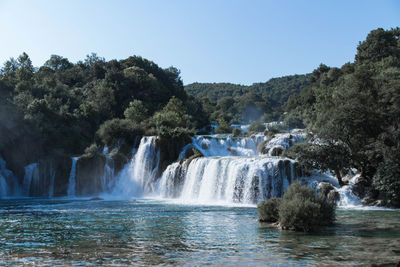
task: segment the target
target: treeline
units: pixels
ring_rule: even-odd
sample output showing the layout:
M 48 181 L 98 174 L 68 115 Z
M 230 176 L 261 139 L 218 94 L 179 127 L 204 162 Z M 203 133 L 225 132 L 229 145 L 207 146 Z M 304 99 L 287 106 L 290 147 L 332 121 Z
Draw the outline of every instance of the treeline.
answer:
M 154 62 L 135 56 L 122 60 L 107 61 L 93 53 L 84 60 L 73 64 L 66 58 L 54 54 L 40 68 L 35 68 L 25 52 L 16 59 L 12 58 L 6 62 L 0 72 L 0 155 L 11 154 L 13 150 L 18 150 L 23 143 L 25 152 L 34 155 L 33 158 L 54 153 L 69 155 L 82 154 L 84 150 L 105 144 L 111 145 L 121 139 L 129 140 L 133 137 L 146 134 L 172 138 L 191 135 L 195 130 L 209 123 L 201 108 L 201 104 L 193 97 L 187 95 L 184 89 L 179 70 L 173 67 L 163 69 L 157 66 Z
M 255 83 L 249 86 L 240 85 L 228 83 L 194 83 L 185 86 L 185 89 L 189 94 L 194 96 L 202 102 L 204 109 L 210 120 L 228 124 L 237 123 L 249 123 L 256 120 L 267 121 L 278 120 L 283 112 L 283 106 L 288 99 L 290 95 L 298 93 L 309 84 L 309 75 L 294 75 L 278 78 L 274 78 L 264 83 Z
M 371 31 L 365 40 L 358 45 L 354 63 L 346 63 L 340 68 L 330 67 L 321 64 L 311 75 L 310 80 L 311 84 L 299 93 L 291 96 L 285 106 L 286 113 L 285 120 L 291 127 L 307 126 L 313 134 L 314 143 L 295 146 L 292 151 L 304 164 L 324 170 L 333 170 L 339 178 L 339 182 L 343 184 L 341 178 L 351 168 L 356 168 L 361 174 L 364 185 L 373 187 L 373 194 L 377 194 L 386 200 L 389 205 L 400 206 L 400 38 L 400 28 L 388 30 L 380 29 Z

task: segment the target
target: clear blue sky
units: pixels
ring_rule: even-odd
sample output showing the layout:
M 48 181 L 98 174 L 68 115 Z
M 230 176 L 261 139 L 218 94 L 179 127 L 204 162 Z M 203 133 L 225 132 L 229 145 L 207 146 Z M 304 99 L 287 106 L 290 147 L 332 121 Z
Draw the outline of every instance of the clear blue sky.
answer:
M 125 58 L 132 55 L 139 55 L 152 60 L 162 67 L 174 66 L 180 69 L 185 84 L 197 81 L 202 82 L 229 82 L 247 84 L 285 75 L 308 73 L 318 66 L 321 62 L 331 66 L 339 66 L 353 59 L 358 42 L 364 39 L 370 30 L 380 27 L 388 29 L 392 27 L 400 26 L 400 0 L 370 0 L 309 0 L 305 1 L 209 0 L 144 0 L 140 1 L 62 0 L 35 1 L 0 0 L 0 60 L 1 64 L 11 57 L 16 57 L 24 51 L 28 53 L 35 66 L 42 65 L 53 53 L 66 57 L 73 62 L 84 59 L 87 54 L 94 52 L 108 60 Z

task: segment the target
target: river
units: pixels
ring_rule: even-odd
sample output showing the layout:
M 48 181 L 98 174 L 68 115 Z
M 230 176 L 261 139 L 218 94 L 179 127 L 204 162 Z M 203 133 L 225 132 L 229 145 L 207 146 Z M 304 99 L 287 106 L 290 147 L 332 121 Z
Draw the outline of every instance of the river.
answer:
M 400 210 L 378 209 L 338 209 L 336 226 L 324 228 L 318 232 L 309 234 L 282 231 L 257 221 L 257 213 L 254 206 L 213 206 L 176 204 L 163 200 L 140 199 L 136 200 L 116 200 L 90 201 L 86 199 L 44 199 L 26 198 L 0 200 L 0 265 L 139 265 L 185 265 L 192 266 L 205 265 L 288 266 L 323 265 L 336 266 L 382 264 L 393 265 L 400 261 Z

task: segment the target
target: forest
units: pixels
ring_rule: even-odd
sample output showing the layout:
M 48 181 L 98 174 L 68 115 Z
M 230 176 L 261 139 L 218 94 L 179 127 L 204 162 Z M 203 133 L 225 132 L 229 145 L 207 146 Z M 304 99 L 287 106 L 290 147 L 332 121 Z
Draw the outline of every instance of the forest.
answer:
M 400 28 L 385 30 L 380 28 L 370 32 L 365 40 L 358 45 L 354 63 L 347 62 L 341 68 L 331 67 L 322 64 L 310 75 L 310 85 L 303 89 L 300 93 L 292 95 L 286 103 L 284 121 L 291 127 L 301 127 L 306 126 L 312 134 L 311 138 L 315 142 L 294 146 L 292 152 L 303 164 L 321 169 L 334 171 L 342 184 L 341 177 L 351 168 L 357 169 L 362 175 L 366 186 L 372 185 L 376 192 L 386 199 L 389 205 L 400 206 L 400 58 Z
M 240 85 L 228 83 L 194 83 L 184 86 L 187 93 L 196 97 L 202 104 L 204 110 L 212 121 L 226 122 L 230 124 L 247 124 L 256 120 L 269 121 L 278 120 L 283 112 L 283 107 L 290 95 L 299 93 L 305 87 L 309 84 L 309 74 L 305 75 L 294 75 L 277 78 L 273 78 L 264 83 L 255 83 L 249 86 Z
M 86 59 L 73 64 L 68 59 L 54 54 L 40 68 L 34 68 L 28 54 L 24 53 L 16 59 L 12 58 L 5 63 L 0 74 L 0 155 L 7 160 L 11 168 L 17 173 L 27 164 L 45 156 L 67 155 L 68 156 L 94 152 L 106 144 L 111 145 L 121 140 L 130 143 L 142 135 L 156 135 L 173 140 L 189 138 L 196 129 L 208 124 L 208 119 L 202 111 L 201 103 L 185 93 L 179 71 L 173 67 L 162 69 L 153 62 L 136 56 L 121 60 L 106 61 L 95 54 L 88 55 Z

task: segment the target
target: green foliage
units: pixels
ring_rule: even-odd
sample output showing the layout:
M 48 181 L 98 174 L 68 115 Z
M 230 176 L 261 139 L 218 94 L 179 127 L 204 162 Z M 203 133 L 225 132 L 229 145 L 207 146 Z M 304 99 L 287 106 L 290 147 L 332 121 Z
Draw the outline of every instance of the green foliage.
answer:
M 313 189 L 305 185 L 302 185 L 297 182 L 289 186 L 279 206 L 279 220 L 280 224 L 283 229 L 288 229 L 307 232 L 312 231 L 321 226 L 329 225 L 333 223 L 335 219 L 335 205 L 327 202 L 325 198 L 321 197 L 317 197 Z
M 35 149 L 46 154 L 55 152 L 68 155 L 75 154 L 80 154 L 91 144 L 97 141 L 96 137 L 108 144 L 120 138 L 131 138 L 128 133 L 136 135 L 141 133 L 158 134 L 156 126 L 150 118 L 157 112 L 161 111 L 171 98 L 175 97 L 180 103 L 175 100 L 171 102 L 164 117 L 157 120 L 158 125 L 169 125 L 168 132 L 174 135 L 190 132 L 192 128 L 201 128 L 208 124 L 208 119 L 203 110 L 201 102 L 187 96 L 184 90 L 179 71 L 173 67 L 163 69 L 157 66 L 154 62 L 135 56 L 120 61 L 112 60 L 108 62 L 95 54 L 88 55 L 86 59 L 75 64 L 70 62 L 66 58 L 53 54 L 42 67 L 34 68 L 28 55 L 24 53 L 15 60 L 11 58 L 0 71 L 0 99 L 7 101 L 8 114 L 19 114 L 18 119 L 13 117 L 6 121 L 8 125 L 23 125 L 27 129 L 25 137 L 16 134 L 14 139 L 28 139 L 40 137 L 36 143 L 41 145 L 41 149 Z M 178 112 L 187 109 L 191 112 Z M 164 127 L 160 132 L 165 133 Z
M 286 114 L 284 118 L 288 125 L 306 125 L 323 144 L 311 147 L 303 154 L 303 158 L 309 153 L 309 161 L 313 161 L 316 166 L 334 170 L 338 174 L 343 169 L 349 167 L 356 168 L 369 183 L 374 180 L 373 186 L 390 199 L 392 194 L 387 192 L 394 191 L 397 187 L 395 180 L 388 177 L 395 177 L 391 173 L 392 153 L 387 150 L 400 150 L 400 135 L 398 130 L 400 109 L 400 44 L 399 40 L 400 28 L 385 30 L 379 28 L 370 32 L 365 40 L 358 45 L 354 63 L 346 63 L 340 68 L 330 68 L 322 64 L 312 74 L 310 78 L 311 85 L 306 87 L 297 95 L 291 96 L 285 105 Z M 347 161 L 349 166 L 345 166 L 344 161 Z
M 265 201 L 260 202 L 257 206 L 258 216 L 259 214 L 259 220 L 263 222 L 277 222 L 279 219 L 279 206 L 281 202 L 281 198 L 272 198 Z
M 216 128 L 214 132 L 217 134 L 224 134 L 231 133 L 232 130 L 230 126 L 227 121 L 223 120 L 225 119 L 220 119 L 218 123 L 218 127 Z
M 232 132 L 233 137 L 238 137 L 242 134 L 242 130 L 239 128 L 234 128 Z
M 131 102 L 130 102 L 129 106 L 124 112 L 125 118 L 130 120 L 136 123 L 137 124 L 139 124 L 145 120 L 148 116 L 148 110 L 141 100 L 135 100 Z
M 396 207 L 400 206 L 400 166 L 399 161 L 400 157 L 400 153 L 398 151 L 391 156 L 385 159 L 385 161 L 381 163 L 378 167 L 377 171 L 373 179 L 373 184 L 382 194 L 384 198 L 390 206 Z
M 93 157 L 94 155 L 98 153 L 100 148 L 99 147 L 97 144 L 92 144 L 84 150 L 84 154 L 89 157 Z
M 259 121 L 254 121 L 256 122 L 252 122 L 247 129 L 249 133 L 252 132 L 264 132 L 264 131 L 266 128 L 265 124 Z
M 298 160 L 300 164 L 304 166 L 308 171 L 315 168 L 320 170 L 325 171 L 329 170 L 334 171 L 338 179 L 339 184 L 343 185 L 341 178 L 343 173 L 347 173 L 350 168 L 351 156 L 346 148 L 346 147 L 336 144 L 328 143 L 297 143 L 292 146 L 286 154 L 286 156 L 293 158 Z
M 103 143 L 109 146 L 115 144 L 120 140 L 124 140 L 132 144 L 137 136 L 142 136 L 143 130 L 137 126 L 132 122 L 126 119 L 113 119 L 104 122 L 100 127 L 97 133 L 98 136 Z
M 265 121 L 270 121 L 277 120 L 283 110 L 283 105 L 291 94 L 300 92 L 302 88 L 308 85 L 308 75 L 295 75 L 272 79 L 265 83 L 256 83 L 250 86 L 237 85 L 226 83 L 195 83 L 185 86 L 185 90 L 190 94 L 194 96 L 201 101 L 205 112 L 211 120 L 215 121 L 223 119 L 230 123 L 249 123 L 261 118 Z
M 172 97 L 169 101 L 167 105 L 159 112 L 155 113 L 151 120 L 155 124 L 157 131 L 158 135 L 162 138 L 183 138 L 186 136 L 192 135 L 194 132 L 187 128 L 188 120 L 189 117 L 187 113 L 186 107 L 182 101 L 175 97 Z
M 264 134 L 271 138 L 275 136 L 277 133 L 281 133 L 282 131 L 279 127 L 278 125 L 268 125 L 267 129 L 265 130 Z

